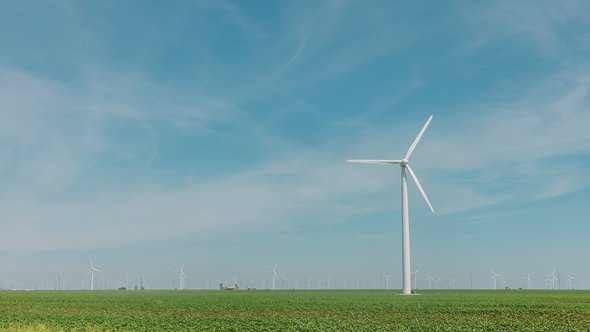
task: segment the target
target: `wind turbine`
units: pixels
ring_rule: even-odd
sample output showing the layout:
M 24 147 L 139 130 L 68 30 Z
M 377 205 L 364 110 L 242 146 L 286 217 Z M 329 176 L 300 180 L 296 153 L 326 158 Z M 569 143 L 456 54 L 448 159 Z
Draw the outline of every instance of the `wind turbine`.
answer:
M 394 276 L 390 275 L 384 275 L 386 274 L 382 275 L 385 277 L 386 283 L 386 289 L 389 289 L 389 280 Z
M 429 289 L 431 289 L 431 282 L 435 280 L 431 275 L 429 271 L 427 278 L 428 284 Z
M 420 270 L 421 269 L 417 269 L 413 274 L 414 275 L 412 281 L 413 279 L 413 287 L 415 291 L 417 288 L 417 274 Z
M 184 288 L 184 284 L 186 275 L 185 274 L 183 270 L 184 270 L 184 268 L 185 264 L 183 263 L 180 268 L 179 270 L 175 270 L 172 272 L 178 272 L 179 274 L 179 290 L 183 290 Z
M 97 269 L 93 266 L 93 262 L 91 260 L 90 270 L 86 273 L 91 275 L 91 281 L 90 290 L 93 291 L 94 289 L 94 272 L 102 272 L 101 270 Z
M 551 278 L 551 289 L 554 290 L 555 290 L 555 281 L 558 281 L 557 271 L 555 269 L 552 271 Z
M 498 277 L 502 277 L 502 275 L 498 274 L 492 268 L 492 275 L 490 279 L 491 281 L 492 279 L 494 289 L 497 289 L 497 279 Z
M 272 270 L 266 272 L 272 272 L 272 290 L 275 290 L 276 279 L 278 279 L 278 274 L 277 276 L 276 270 L 278 266 L 279 265 L 275 265 L 273 269 L 274 270 Z
M 574 289 L 572 287 L 572 280 L 574 279 L 576 279 L 568 274 L 570 273 L 567 273 L 567 282 L 569 285 L 569 290 L 570 290 Z
M 354 163 L 373 164 L 396 165 L 400 165 L 401 169 L 402 205 L 402 255 L 403 277 L 403 285 L 402 294 L 407 295 L 411 295 L 411 277 L 410 254 L 409 211 L 407 173 L 409 173 L 430 209 L 434 214 L 434 210 L 428 199 L 426 194 L 414 172 L 409 164 L 409 159 L 432 119 L 431 115 L 411 145 L 403 159 L 399 160 L 348 160 L 348 162 Z
M 530 274 L 530 272 L 527 276 L 527 287 L 528 289 L 532 289 L 533 285 L 532 287 L 532 282 Z
M 532 281 L 530 275 L 530 273 L 526 276 L 520 278 L 526 280 L 527 287 L 526 288 L 530 290 L 532 287 Z
M 456 279 L 450 278 L 449 281 L 449 289 L 455 289 L 455 285 Z

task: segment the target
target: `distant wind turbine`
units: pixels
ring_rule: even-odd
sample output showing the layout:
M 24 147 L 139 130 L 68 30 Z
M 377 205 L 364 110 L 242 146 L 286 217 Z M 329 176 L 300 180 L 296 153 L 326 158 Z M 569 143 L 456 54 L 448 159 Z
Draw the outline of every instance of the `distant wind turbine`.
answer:
M 179 278 L 179 290 L 183 290 L 184 289 L 185 279 L 186 276 L 184 272 L 184 268 L 185 264 L 183 263 L 180 268 L 179 270 L 175 270 L 172 272 L 178 272 Z
M 271 272 L 272 274 L 272 290 L 275 290 L 276 282 L 277 278 L 278 280 L 278 274 L 277 276 L 276 270 L 278 266 L 279 265 L 275 265 L 273 269 L 266 272 Z
M 348 160 L 348 162 L 354 163 L 373 164 L 396 165 L 400 165 L 401 169 L 402 204 L 402 254 L 403 276 L 403 285 L 402 294 L 407 295 L 411 294 L 411 277 L 410 254 L 410 241 L 409 218 L 409 210 L 407 177 L 407 173 L 409 173 L 430 209 L 434 214 L 434 210 L 427 196 L 414 172 L 409 164 L 409 159 L 432 119 L 431 115 L 408 150 L 404 158 L 400 160 Z
M 433 289 L 431 287 L 431 282 L 435 280 L 434 277 L 431 276 L 430 272 L 429 272 L 427 277 L 428 285 L 429 289 Z
M 389 280 L 394 276 L 390 275 L 385 275 L 384 273 L 383 277 L 384 276 L 386 283 L 386 289 L 389 289 Z
M 552 291 L 553 290 L 555 290 L 555 282 L 558 281 L 559 283 L 558 274 L 557 276 L 557 271 L 554 269 L 552 272 L 550 282 Z
M 327 289 L 331 289 L 331 283 L 332 275 L 330 275 L 326 278 L 327 284 Z
M 417 274 L 420 270 L 421 269 L 417 269 L 413 274 L 414 275 L 412 279 L 413 281 L 413 287 L 415 291 L 417 288 Z
M 572 284 L 572 280 L 574 279 L 576 279 L 568 274 L 570 273 L 567 273 L 567 282 L 569 286 L 569 290 L 572 290 L 573 289 Z
M 86 273 L 91 275 L 91 281 L 90 290 L 93 291 L 94 289 L 94 272 L 103 272 L 100 270 L 95 268 L 93 264 L 93 261 L 91 261 L 90 270 Z
M 450 278 L 449 281 L 449 289 L 455 289 L 455 285 L 456 279 Z
M 532 287 L 532 282 L 530 274 L 530 272 L 527 276 L 521 277 L 521 279 L 526 280 L 526 289 L 531 289 Z
M 496 273 L 494 269 L 492 269 L 492 275 L 490 279 L 492 281 L 494 289 L 497 289 L 497 279 L 498 277 L 502 277 L 502 275 Z

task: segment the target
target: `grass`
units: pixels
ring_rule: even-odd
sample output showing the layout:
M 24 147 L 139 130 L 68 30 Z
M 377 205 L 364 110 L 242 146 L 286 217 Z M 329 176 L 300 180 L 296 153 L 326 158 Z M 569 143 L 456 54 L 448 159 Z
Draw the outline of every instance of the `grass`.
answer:
M 499 291 L 438 290 L 423 291 L 421 296 L 400 296 L 394 291 L 258 291 L 254 292 L 194 291 L 172 292 L 162 291 L 140 292 L 103 292 L 0 292 L 0 331 L 24 331 L 39 332 L 62 331 L 289 331 L 537 331 L 590 331 L 590 291 Z

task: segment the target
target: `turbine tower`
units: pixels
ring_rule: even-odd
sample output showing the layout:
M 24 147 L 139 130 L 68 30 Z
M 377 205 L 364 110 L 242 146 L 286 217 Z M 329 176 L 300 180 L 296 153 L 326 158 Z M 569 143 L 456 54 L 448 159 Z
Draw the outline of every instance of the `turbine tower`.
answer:
M 407 295 L 411 295 L 411 286 L 410 245 L 409 214 L 408 192 L 407 173 L 409 173 L 430 209 L 434 214 L 434 210 L 428 199 L 426 194 L 414 172 L 409 164 L 409 159 L 432 119 L 431 115 L 408 150 L 404 158 L 400 160 L 348 160 L 348 162 L 354 163 L 373 164 L 396 165 L 400 165 L 401 169 L 402 213 L 402 257 L 403 285 L 402 294 Z
M 93 266 L 93 262 L 91 260 L 90 270 L 86 273 L 91 275 L 91 281 L 90 290 L 93 291 L 94 289 L 94 272 L 102 272 L 101 270 L 97 269 Z

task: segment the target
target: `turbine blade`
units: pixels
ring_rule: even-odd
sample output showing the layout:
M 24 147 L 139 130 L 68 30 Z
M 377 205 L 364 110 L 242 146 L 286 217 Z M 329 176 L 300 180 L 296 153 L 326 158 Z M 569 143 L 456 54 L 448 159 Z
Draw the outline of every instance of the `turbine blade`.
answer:
M 434 210 L 428 198 L 419 181 L 417 177 L 409 165 L 409 164 L 405 166 L 408 171 L 413 179 L 418 188 L 424 199 L 428 205 L 431 211 L 434 213 Z
M 428 119 L 427 121 L 412 144 L 408 150 L 406 155 L 404 159 L 409 159 L 413 152 L 416 146 L 420 140 L 429 124 L 431 121 L 433 116 L 431 115 Z
M 396 164 L 400 164 L 401 162 L 401 160 L 347 160 L 347 162 L 352 163 L 372 164 L 387 164 L 391 165 Z

